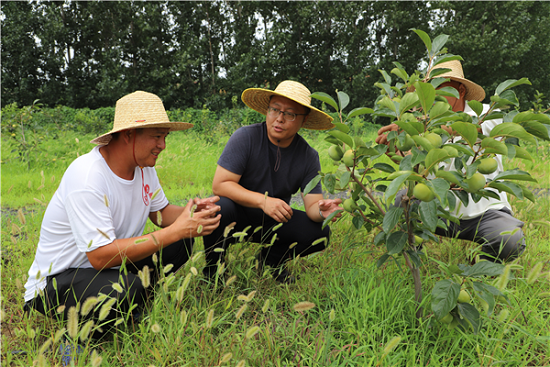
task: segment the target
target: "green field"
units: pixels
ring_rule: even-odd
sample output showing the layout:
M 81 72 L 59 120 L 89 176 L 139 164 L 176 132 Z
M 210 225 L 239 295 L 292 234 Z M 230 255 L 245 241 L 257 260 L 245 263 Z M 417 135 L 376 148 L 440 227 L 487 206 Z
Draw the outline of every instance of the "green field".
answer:
M 492 316 L 482 315 L 482 328 L 478 334 L 456 328 L 451 330 L 435 320 L 430 310 L 430 290 L 443 275 L 435 260 L 453 264 L 465 263 L 476 248 L 475 244 L 445 239 L 424 245 L 427 259 L 421 270 L 423 276 L 425 316 L 419 321 L 415 316 L 414 292 L 409 273 L 400 261 L 387 263 L 378 270 L 375 262 L 383 251 L 372 244 L 375 233 L 351 230 L 351 217 L 345 216 L 333 226 L 331 244 L 326 251 L 292 261 L 289 268 L 300 277 L 296 285 L 279 285 L 268 274 L 256 274 L 254 256 L 259 244 L 242 243 L 228 249 L 226 269 L 214 285 L 202 277 L 202 243 L 198 239 L 193 259 L 172 278 L 162 279 L 150 311 L 139 321 L 120 329 L 111 340 L 95 343 L 87 339 L 80 343 L 85 348 L 76 364 L 83 366 L 412 366 L 550 366 L 550 256 L 549 143 L 527 147 L 535 161 L 506 160 L 505 165 L 528 171 L 538 180 L 536 203 L 511 199 L 516 216 L 523 221 L 528 246 L 523 256 L 516 261 L 506 291 L 511 304 L 497 307 Z M 58 350 L 60 331 L 65 325 L 36 313 L 23 316 L 23 292 L 28 270 L 33 260 L 43 214 L 67 166 L 78 156 L 86 153 L 93 147 L 88 143 L 95 135 L 84 136 L 60 130 L 55 136 L 48 136 L 30 153 L 29 164 L 21 161 L 15 141 L 8 136 L 2 135 L 2 238 L 2 366 L 60 365 Z M 183 204 L 190 198 L 209 196 L 217 159 L 228 138 L 211 139 L 191 131 L 170 133 L 166 149 L 159 158 L 157 171 L 166 194 L 172 203 Z M 324 133 L 306 132 L 303 136 L 319 151 L 324 172 L 335 167 L 327 154 Z M 365 126 L 364 140 L 373 140 L 377 126 Z M 308 311 L 294 307 L 301 302 L 310 302 Z M 538 264 L 543 265 L 540 273 L 531 271 Z M 182 294 L 180 289 L 187 278 L 188 286 Z M 150 223 L 146 230 L 153 231 Z

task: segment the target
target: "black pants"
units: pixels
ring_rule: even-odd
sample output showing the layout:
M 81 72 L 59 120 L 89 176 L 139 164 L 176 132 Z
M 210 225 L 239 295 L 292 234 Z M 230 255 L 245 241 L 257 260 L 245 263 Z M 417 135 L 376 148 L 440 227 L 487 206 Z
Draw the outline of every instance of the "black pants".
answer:
M 452 222 L 447 222 L 447 230 L 437 227 L 436 234 L 452 238 L 472 241 L 482 245 L 482 253 L 481 258 L 493 261 L 506 261 L 515 259 L 523 252 L 526 246 L 523 232 L 521 229 L 524 223 L 514 217 L 508 208 L 503 208 L 499 210 L 488 210 L 481 216 L 471 219 L 460 220 L 459 224 Z
M 101 321 L 103 331 L 109 330 L 121 313 L 128 312 L 133 305 L 139 306 L 131 309 L 133 313 L 140 312 L 147 300 L 161 272 L 166 265 L 173 264 L 172 269 L 167 274 L 177 271 L 187 262 L 192 251 L 193 239 L 184 239 L 176 242 L 164 248 L 157 253 L 157 264 L 153 260 L 153 255 L 134 263 L 128 262 L 120 269 L 104 269 L 99 271 L 92 268 L 70 268 L 58 274 L 47 276 L 47 284 L 42 295 L 26 303 L 25 307 L 28 311 L 31 307 L 44 314 L 54 317 L 58 316 L 66 319 L 70 307 L 80 305 L 80 310 L 86 299 L 104 294 L 117 299 L 107 317 Z M 144 287 L 137 273 L 146 266 L 151 270 L 150 275 L 151 284 L 149 288 Z M 87 315 L 98 320 L 101 307 L 97 307 L 95 311 Z M 117 291 L 111 286 L 116 282 L 122 287 L 122 292 Z M 59 306 L 64 306 L 63 312 L 58 313 Z M 94 334 L 95 339 L 102 336 Z
M 243 240 L 263 244 L 262 257 L 267 265 L 274 266 L 279 266 L 292 257 L 299 255 L 304 256 L 315 252 L 324 250 L 329 240 L 331 229 L 327 226 L 322 230 L 322 223 L 318 223 L 309 219 L 304 211 L 293 210 L 293 216 L 287 223 L 283 223 L 275 232 L 271 229 L 280 224 L 259 209 L 246 208 L 225 197 L 221 197 L 218 203 L 221 208 L 221 221 L 219 227 L 210 235 L 203 237 L 207 267 L 205 269 L 205 274 L 210 275 L 216 271 L 216 265 L 217 261 L 223 262 L 223 252 L 215 252 L 216 248 L 226 248 L 240 239 L 232 237 L 233 233 L 240 232 L 250 226 Z M 235 221 L 235 227 L 227 237 L 223 237 L 226 227 Z M 312 246 L 312 243 L 321 238 L 326 238 L 326 240 Z M 272 238 L 276 233 L 277 237 L 271 246 Z

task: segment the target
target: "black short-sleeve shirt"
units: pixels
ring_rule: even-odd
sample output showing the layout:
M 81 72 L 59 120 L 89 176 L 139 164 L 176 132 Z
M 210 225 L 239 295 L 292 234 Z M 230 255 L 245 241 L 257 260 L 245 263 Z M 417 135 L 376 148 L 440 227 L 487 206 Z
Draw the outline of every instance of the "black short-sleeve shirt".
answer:
M 238 184 L 251 191 L 262 193 L 268 192 L 268 196 L 279 198 L 289 203 L 291 196 L 300 189 L 304 191 L 306 185 L 321 171 L 318 153 L 297 133 L 290 146 L 283 148 L 279 148 L 268 140 L 266 123 L 245 126 L 238 129 L 231 137 L 218 161 L 218 165 L 234 173 L 242 176 Z M 321 183 L 318 183 L 311 193 L 322 193 Z M 275 172 L 278 148 L 280 152 L 279 168 Z

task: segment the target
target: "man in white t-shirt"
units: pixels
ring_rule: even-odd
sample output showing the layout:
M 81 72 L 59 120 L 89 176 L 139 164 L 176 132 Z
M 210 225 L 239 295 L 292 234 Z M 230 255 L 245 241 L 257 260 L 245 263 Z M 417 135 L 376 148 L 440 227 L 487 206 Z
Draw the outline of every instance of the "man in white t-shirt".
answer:
M 191 200 L 185 207 L 170 205 L 160 185 L 154 166 L 160 153 L 165 149 L 165 139 L 169 132 L 191 128 L 192 124 L 180 122 L 170 122 L 160 99 L 154 94 L 138 91 L 117 100 L 113 130 L 91 141 L 98 145 L 90 152 L 76 159 L 66 171 L 45 212 L 36 253 L 25 288 L 25 310 L 33 308 L 47 315 L 56 315 L 60 309 L 65 317 L 71 307 L 81 308 L 86 299 L 104 294 L 117 300 L 107 318 L 101 321 L 103 329 L 108 329 L 122 312 L 134 309 L 134 305 L 143 306 L 149 293 L 148 278 L 152 286 L 162 270 L 172 263 L 171 273 L 187 262 L 192 250 L 193 238 L 211 233 L 220 223 L 218 197 Z M 148 218 L 162 229 L 142 235 Z M 144 284 L 137 273 L 145 268 L 151 272 Z
M 453 215 L 460 219 L 460 223 L 448 222 L 446 230 L 438 227 L 436 231 L 438 235 L 472 241 L 481 244 L 483 253 L 479 258 L 494 261 L 505 261 L 514 259 L 522 253 L 526 246 L 522 229 L 524 223 L 514 217 L 505 192 L 499 192 L 499 199 L 489 198 L 483 198 L 476 203 L 470 198 L 467 207 L 459 201 Z M 481 86 L 469 80 L 464 78 L 463 70 L 460 61 L 456 60 L 437 64 L 437 68 L 452 69 L 438 76 L 451 80 L 441 84 L 438 88 L 447 87 L 455 88 L 459 94 L 459 98 L 446 97 L 454 112 L 464 112 L 475 117 L 474 111 L 465 103 L 469 100 L 483 101 L 485 97 L 485 92 Z M 385 133 L 391 131 L 397 131 L 397 125 L 392 124 L 381 128 L 378 132 L 377 143 L 386 144 L 387 140 Z M 502 122 L 502 119 L 486 120 L 481 126 L 484 135 L 488 135 L 493 128 Z M 501 155 L 495 155 L 498 167 L 494 173 L 485 175 L 487 179 L 492 179 L 504 170 Z M 444 169 L 449 170 L 454 170 L 454 158 Z M 489 105 L 483 105 L 483 114 L 488 111 Z M 443 126 L 450 134 L 454 133 L 448 128 Z

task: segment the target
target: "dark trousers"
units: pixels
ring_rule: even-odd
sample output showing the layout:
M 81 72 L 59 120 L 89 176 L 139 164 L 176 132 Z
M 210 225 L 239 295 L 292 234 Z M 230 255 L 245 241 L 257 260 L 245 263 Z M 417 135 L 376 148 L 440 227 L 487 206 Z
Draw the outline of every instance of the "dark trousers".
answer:
M 71 307 L 79 305 L 81 310 L 86 299 L 104 294 L 117 299 L 107 317 L 100 321 L 102 329 L 109 330 L 121 313 L 126 313 L 132 308 L 132 313 L 141 312 L 160 274 L 166 265 L 173 264 L 172 269 L 167 274 L 177 271 L 187 262 L 192 251 L 193 239 L 184 239 L 176 242 L 164 248 L 157 253 L 157 264 L 153 260 L 153 255 L 134 263 L 128 261 L 119 269 L 104 269 L 99 271 L 92 268 L 70 268 L 58 274 L 47 276 L 47 284 L 43 294 L 25 304 L 26 310 L 33 308 L 42 313 L 53 317 L 57 315 L 66 319 L 68 311 Z M 137 273 L 146 266 L 150 268 L 150 286 L 145 288 Z M 101 307 L 96 307 L 95 312 L 91 312 L 88 316 L 98 319 Z M 122 292 L 117 291 L 111 286 L 116 282 L 122 287 Z M 59 306 L 64 306 L 63 312 L 58 313 Z M 95 334 L 96 338 L 102 336 Z
M 524 223 L 514 217 L 508 208 L 503 208 L 499 210 L 488 210 L 482 215 L 472 219 L 460 220 L 459 224 L 452 222 L 447 223 L 447 230 L 437 227 L 436 234 L 448 237 L 472 241 L 482 245 L 482 253 L 481 258 L 493 261 L 503 261 L 512 260 L 520 255 L 524 250 L 526 246 L 523 232 L 521 229 Z
M 232 233 L 241 232 L 248 226 L 247 234 L 242 241 L 246 241 L 263 244 L 261 255 L 267 265 L 275 267 L 281 265 L 290 258 L 298 255 L 303 256 L 325 249 L 330 237 L 330 230 L 328 226 L 322 229 L 322 223 L 318 223 L 309 219 L 304 211 L 293 210 L 293 216 L 287 223 L 283 223 L 275 232 L 271 229 L 280 224 L 259 209 L 246 208 L 225 197 L 221 197 L 218 203 L 221 208 L 221 221 L 219 227 L 210 235 L 203 237 L 207 267 L 205 269 L 205 274 L 210 275 L 216 271 L 218 261 L 223 262 L 223 252 L 213 251 L 217 248 L 226 248 L 240 239 L 232 237 Z M 226 227 L 235 222 L 235 228 L 224 238 L 224 234 Z M 327 239 L 315 245 L 311 244 L 322 237 Z M 275 234 L 277 239 L 270 245 Z

